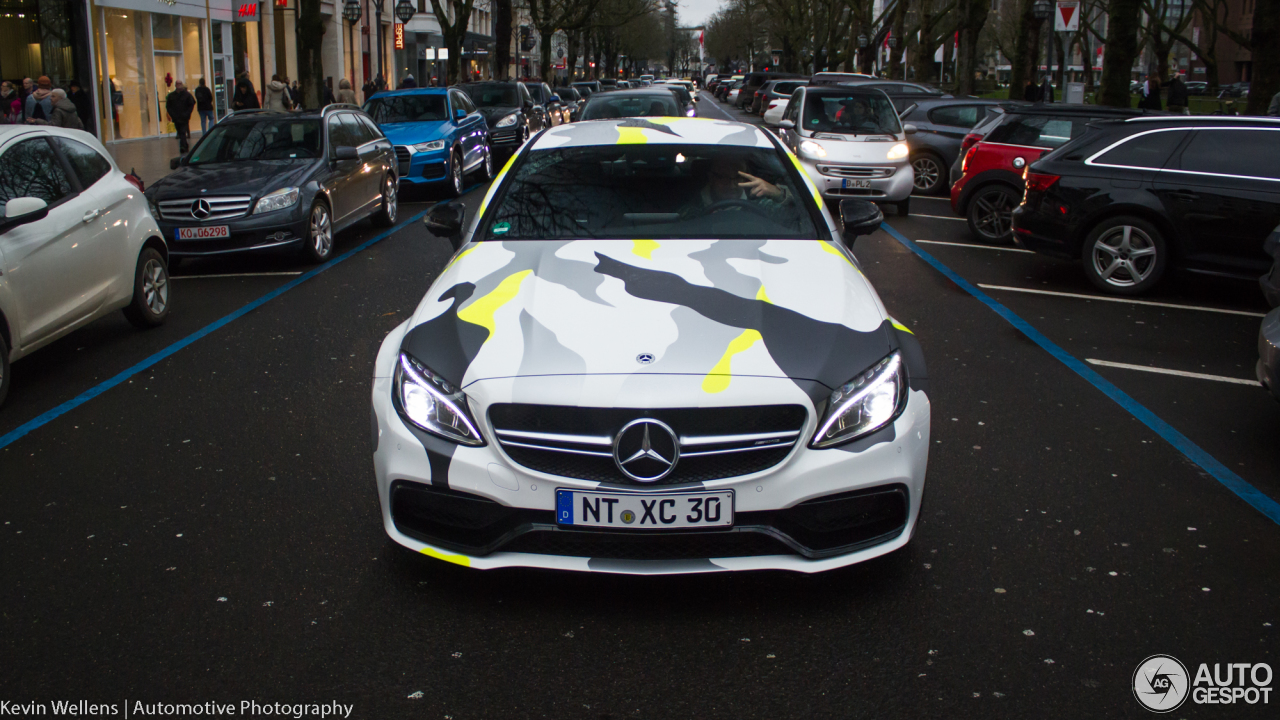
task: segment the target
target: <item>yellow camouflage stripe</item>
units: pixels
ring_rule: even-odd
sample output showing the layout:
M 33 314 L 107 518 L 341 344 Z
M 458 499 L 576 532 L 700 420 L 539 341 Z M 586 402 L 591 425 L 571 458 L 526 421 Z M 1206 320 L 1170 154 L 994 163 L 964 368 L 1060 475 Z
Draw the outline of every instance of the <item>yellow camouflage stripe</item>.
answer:
M 702 386 L 703 391 L 712 394 L 722 392 L 728 388 L 731 380 L 731 362 L 733 357 L 749 349 L 758 341 L 762 339 L 761 333 L 753 329 L 748 329 L 729 343 L 724 354 L 704 379 Z

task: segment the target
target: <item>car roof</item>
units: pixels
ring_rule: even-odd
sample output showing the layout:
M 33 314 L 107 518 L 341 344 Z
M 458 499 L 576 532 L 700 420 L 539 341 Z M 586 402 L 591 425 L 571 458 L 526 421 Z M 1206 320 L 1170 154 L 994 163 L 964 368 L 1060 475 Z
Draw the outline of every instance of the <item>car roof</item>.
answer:
M 1007 114 L 1032 115 L 1076 115 L 1100 117 L 1112 116 L 1117 117 L 1128 117 L 1149 114 L 1144 110 L 1092 105 L 1076 105 L 1061 103 L 1045 104 L 1037 103 L 1028 105 L 1016 105 L 1005 108 Z
M 376 94 L 373 97 L 403 96 L 408 95 L 447 95 L 449 88 L 426 87 L 428 88 L 410 88 L 397 90 L 383 91 Z
M 1144 127 L 1154 124 L 1162 124 L 1170 126 L 1244 126 L 1280 128 L 1280 118 L 1274 118 L 1250 116 L 1156 116 L 1134 117 L 1124 120 L 1125 123 L 1142 123 Z
M 457 87 L 496 86 L 503 86 L 521 84 L 521 81 L 513 80 L 502 81 L 500 80 L 484 80 L 482 81 L 478 81 L 463 83 L 459 83 L 453 87 Z
M 334 103 L 321 108 L 296 111 L 291 111 L 264 109 L 250 109 L 234 111 L 226 116 L 221 122 L 241 122 L 258 120 L 270 117 L 287 117 L 293 119 L 320 119 L 328 115 L 341 110 L 363 112 L 358 105 Z
M 881 88 L 864 87 L 859 85 L 852 85 L 840 84 L 838 85 L 808 85 L 804 86 L 807 95 L 830 96 L 844 97 L 848 96 L 852 93 L 870 94 L 875 93 L 886 94 Z
M 609 98 L 633 96 L 648 96 L 671 97 L 671 89 L 665 86 L 653 86 L 649 87 L 630 88 L 613 91 L 607 94 Z
M 583 147 L 627 144 L 722 145 L 741 147 L 774 148 L 774 144 L 761 128 L 750 124 L 705 118 L 663 117 L 633 117 L 617 120 L 595 120 L 562 125 L 546 130 L 534 139 L 531 151 L 569 147 Z

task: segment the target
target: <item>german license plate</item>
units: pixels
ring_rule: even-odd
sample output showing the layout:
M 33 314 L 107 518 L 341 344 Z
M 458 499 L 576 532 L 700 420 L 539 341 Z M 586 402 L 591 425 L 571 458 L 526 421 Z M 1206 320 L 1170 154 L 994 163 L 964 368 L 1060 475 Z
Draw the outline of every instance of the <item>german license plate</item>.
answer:
M 558 489 L 556 493 L 557 503 L 556 517 L 558 525 L 634 529 L 656 529 L 733 527 L 734 495 L 732 490 L 709 492 L 656 494 L 587 492 Z
M 229 226 L 206 226 L 204 227 L 186 227 L 176 228 L 175 232 L 177 240 L 197 240 L 227 238 L 229 237 Z
M 849 179 L 847 178 L 842 180 L 843 189 L 870 189 L 872 186 L 870 180 L 860 179 Z

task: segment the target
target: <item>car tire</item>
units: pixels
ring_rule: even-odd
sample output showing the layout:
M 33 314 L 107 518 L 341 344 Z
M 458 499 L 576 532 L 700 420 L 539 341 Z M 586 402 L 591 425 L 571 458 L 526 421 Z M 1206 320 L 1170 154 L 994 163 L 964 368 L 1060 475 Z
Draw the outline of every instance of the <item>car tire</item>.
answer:
M 486 145 L 484 159 L 477 174 L 477 178 L 482 182 L 488 182 L 492 181 L 495 175 L 494 165 L 492 155 L 492 147 Z
M 1095 286 L 1108 293 L 1124 295 L 1137 295 L 1148 291 L 1158 283 L 1167 268 L 1168 246 L 1161 232 L 1152 224 L 1140 218 L 1131 216 L 1117 216 L 1103 221 L 1087 235 L 1082 251 L 1082 261 L 1086 275 Z
M 130 324 L 140 329 L 145 329 L 159 326 L 165 322 L 171 305 L 168 270 L 164 259 L 158 251 L 149 247 L 142 249 L 136 265 L 133 296 L 130 304 L 123 308 L 123 313 Z
M 1020 203 L 1020 198 L 1012 187 L 1001 184 L 992 184 L 977 190 L 969 201 L 966 216 L 970 230 L 974 237 L 980 241 L 988 243 L 1008 243 L 1012 237 L 1012 211 Z
M 330 208 L 323 200 L 317 199 L 313 204 L 308 214 L 306 242 L 303 250 L 303 254 L 309 262 L 316 264 L 325 262 L 332 256 L 334 247 L 333 224 Z
M 449 198 L 456 198 L 462 195 L 464 184 L 464 174 L 462 161 L 462 157 L 455 151 L 451 156 L 451 160 L 448 168 L 449 176 L 446 194 Z
M 918 194 L 927 195 L 933 195 L 940 194 L 946 183 L 947 175 L 949 171 L 939 157 L 932 153 L 922 153 L 911 160 L 914 174 L 913 179 L 914 189 Z
M 398 182 L 393 175 L 389 174 L 384 178 L 382 197 L 379 208 L 374 215 L 373 220 L 376 225 L 383 227 L 392 227 L 395 223 L 398 210 Z
M 5 341 L 3 334 L 0 334 L 0 405 L 2 405 L 7 395 L 10 382 L 10 374 L 9 349 Z
M 910 214 L 910 197 L 895 204 L 896 210 L 898 216 L 905 217 Z

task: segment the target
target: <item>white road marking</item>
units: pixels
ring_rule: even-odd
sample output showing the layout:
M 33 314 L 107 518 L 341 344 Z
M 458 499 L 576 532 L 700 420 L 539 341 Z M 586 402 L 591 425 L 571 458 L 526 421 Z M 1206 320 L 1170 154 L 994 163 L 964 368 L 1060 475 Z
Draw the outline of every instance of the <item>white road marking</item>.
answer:
M 1007 251 L 1023 253 L 1034 254 L 1033 252 L 1022 248 L 982 245 L 971 243 L 962 243 L 939 241 L 921 240 L 917 240 L 916 243 L 961 247 L 975 249 L 981 249 L 1001 251 Z
M 1148 372 L 1152 373 L 1206 380 L 1261 387 L 1259 381 L 1246 379 L 1199 373 L 1147 366 L 1113 362 L 1095 359 L 1086 358 L 1086 362 L 1099 366 Z
M 986 289 L 1075 298 L 1100 301 L 1200 311 L 1260 318 L 1265 317 L 1265 313 L 1198 306 L 1138 300 L 1126 298 L 1060 292 L 1034 289 L 992 285 L 978 283 L 979 287 Z
M 961 221 L 965 221 L 966 218 L 950 216 L 941 216 L 913 213 L 907 217 L 916 217 L 938 219 Z
M 170 276 L 170 280 L 200 279 L 250 277 L 289 276 L 294 276 L 301 275 L 302 271 L 283 271 L 281 272 L 242 273 L 200 275 Z

